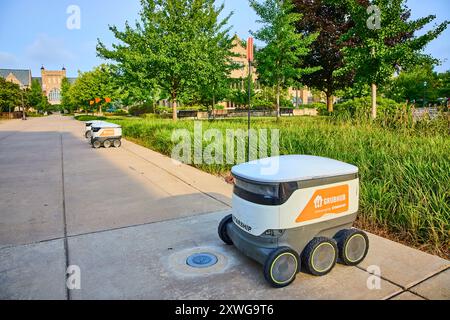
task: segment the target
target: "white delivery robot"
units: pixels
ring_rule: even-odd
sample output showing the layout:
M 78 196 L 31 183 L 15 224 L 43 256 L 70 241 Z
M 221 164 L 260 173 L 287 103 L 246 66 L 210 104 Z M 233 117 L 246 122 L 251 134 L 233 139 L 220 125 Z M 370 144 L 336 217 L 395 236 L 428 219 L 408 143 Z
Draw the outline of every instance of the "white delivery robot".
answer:
M 289 155 L 254 161 L 233 167 L 232 174 L 234 178 L 233 213 L 222 220 L 218 229 L 219 236 L 228 245 L 235 245 L 241 252 L 263 265 L 265 279 L 274 287 L 278 288 L 287 286 L 293 282 L 300 268 L 313 275 L 320 276 L 330 273 L 337 261 L 343 264 L 353 266 L 363 261 L 368 252 L 369 242 L 367 235 L 362 231 L 351 228 L 356 219 L 359 208 L 359 185 L 358 168 L 352 165 L 326 158 L 302 155 Z M 274 174 L 267 174 L 263 168 L 266 163 L 276 164 L 277 169 Z
M 122 130 L 121 126 L 116 124 L 105 122 L 98 122 L 92 124 L 91 130 L 92 134 L 91 141 L 92 146 L 97 149 L 102 146 L 106 148 L 113 146 L 117 148 L 121 147 Z
M 85 124 L 85 138 L 90 140 L 92 136 L 92 125 L 95 124 L 100 124 L 105 121 L 96 120 L 92 120 L 90 121 L 86 121 Z

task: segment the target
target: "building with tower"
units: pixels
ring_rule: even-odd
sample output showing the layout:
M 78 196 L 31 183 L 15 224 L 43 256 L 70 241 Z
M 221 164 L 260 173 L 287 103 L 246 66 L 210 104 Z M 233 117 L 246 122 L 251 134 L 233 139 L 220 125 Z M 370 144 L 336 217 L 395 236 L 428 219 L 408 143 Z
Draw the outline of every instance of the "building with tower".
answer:
M 64 67 L 60 70 L 46 70 L 43 65 L 41 68 L 41 73 L 40 77 L 33 77 L 30 69 L 0 69 L 0 76 L 9 81 L 19 85 L 22 90 L 31 88 L 31 83 L 35 80 L 39 82 L 42 88 L 44 94 L 47 98 L 50 104 L 57 105 L 61 103 L 61 89 L 62 79 L 67 78 L 72 84 L 77 78 L 68 78 L 66 74 L 66 68 Z

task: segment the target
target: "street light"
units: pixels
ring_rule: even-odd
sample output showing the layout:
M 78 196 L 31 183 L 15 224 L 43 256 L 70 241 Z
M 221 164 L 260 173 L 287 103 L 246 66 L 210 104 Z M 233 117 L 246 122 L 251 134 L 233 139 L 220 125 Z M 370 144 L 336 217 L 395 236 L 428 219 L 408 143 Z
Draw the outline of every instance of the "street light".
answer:
M 424 83 L 424 87 L 423 102 L 423 107 L 425 107 L 426 90 L 427 84 L 428 84 L 426 80 Z

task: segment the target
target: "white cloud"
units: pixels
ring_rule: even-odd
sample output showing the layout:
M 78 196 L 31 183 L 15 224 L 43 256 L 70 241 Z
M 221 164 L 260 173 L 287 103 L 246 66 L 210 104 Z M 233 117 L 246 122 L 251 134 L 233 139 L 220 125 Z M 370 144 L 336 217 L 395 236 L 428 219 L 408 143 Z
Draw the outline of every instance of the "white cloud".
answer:
M 63 39 L 57 38 L 53 38 L 45 34 L 39 34 L 33 43 L 27 47 L 26 51 L 26 55 L 34 64 L 59 65 L 66 64 L 70 62 L 75 58 L 74 54 L 65 48 L 65 44 Z

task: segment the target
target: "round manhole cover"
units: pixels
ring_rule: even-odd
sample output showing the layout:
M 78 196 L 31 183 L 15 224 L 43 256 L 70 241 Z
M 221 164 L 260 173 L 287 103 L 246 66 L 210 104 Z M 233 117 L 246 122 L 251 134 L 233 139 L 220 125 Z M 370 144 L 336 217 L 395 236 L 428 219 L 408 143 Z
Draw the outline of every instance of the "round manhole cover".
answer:
M 196 268 L 205 268 L 210 267 L 218 263 L 218 258 L 214 255 L 210 253 L 197 253 L 188 257 L 186 263 L 190 266 Z

